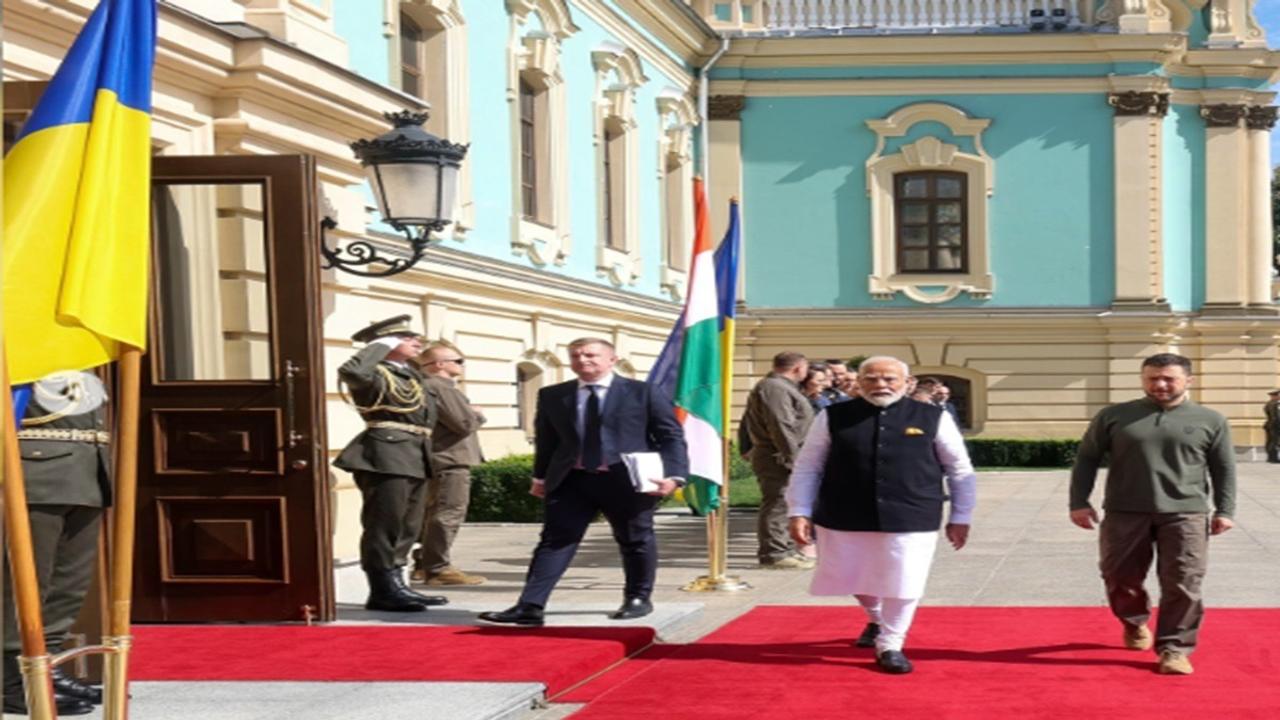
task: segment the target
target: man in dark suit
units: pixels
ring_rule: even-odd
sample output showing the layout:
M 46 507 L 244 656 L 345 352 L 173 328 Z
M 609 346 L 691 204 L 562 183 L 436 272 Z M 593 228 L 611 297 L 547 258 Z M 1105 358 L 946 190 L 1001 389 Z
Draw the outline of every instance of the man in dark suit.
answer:
M 109 474 L 111 460 L 105 410 L 106 390 L 97 376 L 89 372 L 55 373 L 34 383 L 19 435 L 46 645 L 50 653 L 60 651 L 90 589 L 97 557 L 102 510 L 111 504 L 112 490 Z M 11 581 L 6 562 L 4 586 L 4 712 L 26 714 L 27 710 L 18 660 L 22 642 L 17 628 Z M 53 673 L 57 715 L 77 715 L 91 713 L 93 703 L 102 703 L 102 689 L 86 685 L 55 667 Z
M 611 619 L 639 618 L 652 612 L 651 595 L 657 570 L 657 547 L 652 514 L 661 496 L 668 495 L 684 482 L 687 471 L 687 450 L 682 430 L 674 415 L 672 401 L 652 386 L 614 374 L 615 349 L 607 340 L 585 337 L 569 344 L 570 365 L 577 379 L 541 389 L 537 403 L 534 473 L 530 493 L 546 500 L 544 525 L 528 571 L 525 586 L 517 605 L 503 611 L 481 613 L 482 621 L 537 627 L 543 624 L 543 611 L 552 590 L 569 565 L 588 526 L 598 511 L 608 520 L 621 551 L 625 578 L 624 602 Z M 636 492 L 620 455 L 626 453 L 655 451 L 661 454 L 664 478 L 657 479 L 658 488 L 650 493 Z
M 362 533 L 360 544 L 361 566 L 368 579 L 370 589 L 366 609 L 410 613 L 448 602 L 445 597 L 421 595 L 407 586 L 402 569 L 420 532 L 424 512 L 425 490 L 430 471 L 431 431 L 435 421 L 436 405 L 420 371 L 409 361 L 423 351 L 422 338 L 410 330 L 408 314 L 375 323 L 351 336 L 353 340 L 367 344 L 338 369 L 339 381 L 350 390 L 350 401 L 365 422 L 366 429 L 356 436 L 333 463 L 336 467 L 352 472 L 363 497 L 361 517 Z

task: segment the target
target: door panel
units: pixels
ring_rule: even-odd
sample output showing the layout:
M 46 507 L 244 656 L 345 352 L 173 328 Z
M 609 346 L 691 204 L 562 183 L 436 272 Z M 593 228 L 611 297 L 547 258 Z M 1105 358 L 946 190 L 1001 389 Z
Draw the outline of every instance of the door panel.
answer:
M 137 554 L 134 616 L 137 621 L 273 621 L 334 618 L 327 468 L 325 461 L 319 276 L 314 161 L 306 156 L 154 157 L 153 161 L 153 305 L 149 362 L 144 363 L 142 402 L 145 429 L 140 448 Z

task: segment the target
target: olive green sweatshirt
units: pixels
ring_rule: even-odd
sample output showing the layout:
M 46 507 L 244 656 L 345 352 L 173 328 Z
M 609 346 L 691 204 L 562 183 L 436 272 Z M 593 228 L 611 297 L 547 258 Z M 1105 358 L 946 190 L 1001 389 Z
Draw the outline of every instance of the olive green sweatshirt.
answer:
M 1082 440 L 1072 472 L 1069 507 L 1073 510 L 1087 508 L 1099 465 L 1107 456 L 1109 465 L 1103 508 L 1113 511 L 1171 513 L 1212 511 L 1217 515 L 1231 517 L 1235 509 L 1235 477 L 1234 452 L 1227 420 L 1221 414 L 1187 400 L 1167 411 L 1152 400 L 1145 398 L 1107 407 L 1095 417 Z

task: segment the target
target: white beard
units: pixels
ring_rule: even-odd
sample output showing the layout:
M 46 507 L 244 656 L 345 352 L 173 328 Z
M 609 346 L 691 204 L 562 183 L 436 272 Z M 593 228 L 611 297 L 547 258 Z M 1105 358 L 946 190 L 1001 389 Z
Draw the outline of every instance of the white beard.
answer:
M 884 408 L 889 406 L 901 400 L 905 394 L 905 390 L 889 395 L 864 395 L 863 398 L 870 403 L 879 407 Z

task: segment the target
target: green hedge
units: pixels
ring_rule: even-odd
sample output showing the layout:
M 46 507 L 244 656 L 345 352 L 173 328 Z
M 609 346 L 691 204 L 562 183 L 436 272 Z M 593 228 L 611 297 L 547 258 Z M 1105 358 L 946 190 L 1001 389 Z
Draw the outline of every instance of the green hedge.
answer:
M 1079 440 L 1062 440 L 1052 439 L 1040 440 L 985 438 L 969 438 L 966 442 L 973 465 L 977 467 L 1036 467 L 1041 468 L 1070 467 L 1074 461 L 1079 444 Z
M 467 518 L 468 522 L 542 522 L 543 501 L 528 493 L 533 467 L 533 455 L 513 455 L 472 466 L 471 492 Z
M 543 505 L 541 500 L 528 494 L 533 462 L 533 455 L 514 455 L 473 466 L 471 496 L 467 520 L 471 522 L 541 522 Z M 1078 440 L 1044 440 L 972 438 L 966 440 L 973 464 L 978 467 L 1034 467 L 1039 468 L 1070 467 L 1074 460 L 1078 445 Z M 759 491 L 754 474 L 748 461 L 740 456 L 734 444 L 730 452 L 731 505 L 737 507 L 759 506 Z

